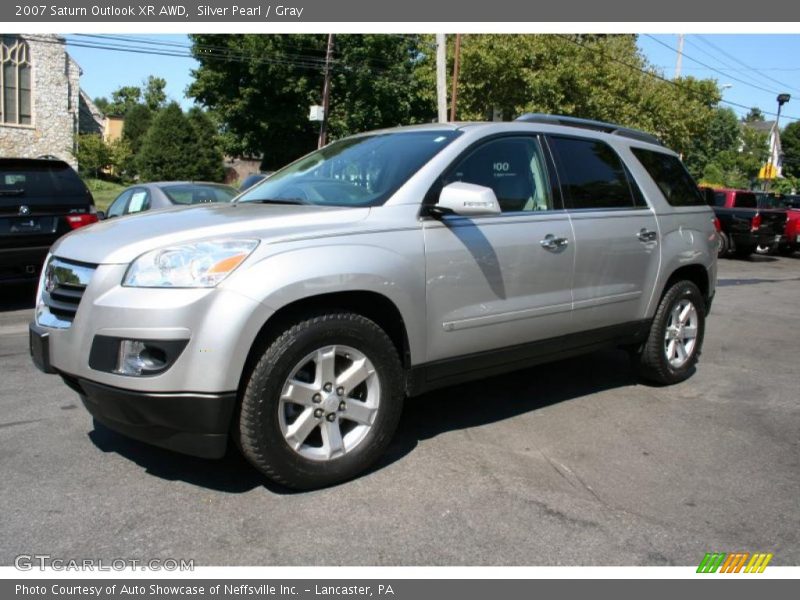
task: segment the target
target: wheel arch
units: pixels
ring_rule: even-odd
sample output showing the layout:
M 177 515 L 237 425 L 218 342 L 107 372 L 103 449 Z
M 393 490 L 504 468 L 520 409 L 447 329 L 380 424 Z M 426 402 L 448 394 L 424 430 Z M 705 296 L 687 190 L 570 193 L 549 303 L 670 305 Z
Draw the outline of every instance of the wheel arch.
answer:
M 337 292 L 324 293 L 295 300 L 283 306 L 273 313 L 261 327 L 249 349 L 240 378 L 240 387 L 246 382 L 248 375 L 263 352 L 278 335 L 293 323 L 314 314 L 325 312 L 354 312 L 371 320 L 384 330 L 395 346 L 404 369 L 411 367 L 411 350 L 406 323 L 399 309 L 393 301 L 384 295 L 370 290 L 349 290 Z
M 670 274 L 662 288 L 659 298 L 659 302 L 675 282 L 685 280 L 690 281 L 696 285 L 700 291 L 706 305 L 704 310 L 708 311 L 711 287 L 708 270 L 704 265 L 695 263 L 694 264 L 684 265 L 677 268 Z

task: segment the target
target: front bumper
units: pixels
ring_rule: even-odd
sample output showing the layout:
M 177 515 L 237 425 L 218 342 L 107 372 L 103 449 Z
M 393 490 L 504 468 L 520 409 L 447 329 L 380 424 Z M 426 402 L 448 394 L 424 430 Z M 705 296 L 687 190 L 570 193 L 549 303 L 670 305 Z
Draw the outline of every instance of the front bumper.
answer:
M 157 446 L 182 453 L 205 458 L 221 458 L 226 453 L 228 434 L 235 404 L 235 392 L 216 394 L 184 393 L 145 393 L 111 387 L 87 380 L 62 375 L 68 385 L 79 393 L 84 406 L 95 419 L 109 428 L 129 437 Z
M 220 458 L 226 453 L 228 434 L 236 402 L 236 392 L 214 393 L 199 393 L 195 392 L 179 393 L 143 392 L 105 385 L 97 382 L 67 374 L 56 369 L 50 364 L 50 331 L 31 322 L 29 331 L 30 351 L 34 363 L 41 371 L 51 374 L 59 374 L 67 385 L 79 394 L 85 407 L 94 418 L 111 429 L 135 439 L 178 452 L 206 458 Z

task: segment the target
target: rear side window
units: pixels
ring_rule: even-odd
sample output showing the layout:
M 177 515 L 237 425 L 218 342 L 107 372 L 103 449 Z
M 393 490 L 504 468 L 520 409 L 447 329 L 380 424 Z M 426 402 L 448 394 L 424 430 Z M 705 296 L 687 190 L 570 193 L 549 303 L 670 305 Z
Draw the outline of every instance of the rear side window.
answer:
M 638 148 L 630 149 L 657 185 L 669 204 L 673 206 L 706 206 L 706 201 L 691 176 L 677 157 L 665 153 Z
M 714 195 L 714 204 L 719 207 L 724 207 L 726 203 L 726 192 L 715 192 Z
M 603 142 L 596 140 L 549 136 L 548 140 L 556 160 L 561 185 L 568 208 L 579 209 L 632 208 L 635 204 L 630 184 L 622 161 L 612 148 Z
M 737 192 L 735 196 L 734 203 L 734 207 L 739 208 L 750 208 L 754 209 L 757 208 L 757 200 L 755 195 L 751 193 L 745 192 Z
M 58 161 L 11 161 L 0 161 L 0 201 L 10 197 L 21 198 L 46 197 L 50 200 L 57 200 L 61 197 L 68 197 L 72 201 L 77 196 L 87 196 L 85 186 L 73 169 L 68 164 Z

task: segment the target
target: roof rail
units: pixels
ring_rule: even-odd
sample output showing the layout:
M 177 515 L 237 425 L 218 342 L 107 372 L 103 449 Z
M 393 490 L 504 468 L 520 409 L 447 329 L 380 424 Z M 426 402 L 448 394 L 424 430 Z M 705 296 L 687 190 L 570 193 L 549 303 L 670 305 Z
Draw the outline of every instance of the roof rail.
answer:
M 516 121 L 557 125 L 581 128 L 622 136 L 645 142 L 659 145 L 663 145 L 661 141 L 655 136 L 642 131 L 637 130 L 610 123 L 595 120 L 585 119 L 567 116 L 538 113 L 527 113 L 517 118 Z

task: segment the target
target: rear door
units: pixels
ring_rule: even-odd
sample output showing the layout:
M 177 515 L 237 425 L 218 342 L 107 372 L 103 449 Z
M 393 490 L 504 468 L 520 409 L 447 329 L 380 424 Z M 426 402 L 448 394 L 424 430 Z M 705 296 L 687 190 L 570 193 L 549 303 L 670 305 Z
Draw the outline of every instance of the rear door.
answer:
M 630 323 L 643 318 L 658 274 L 660 255 L 659 233 L 655 216 L 629 172 L 614 149 L 602 140 L 565 136 L 551 135 L 546 138 L 554 157 L 565 204 L 572 223 L 575 237 L 575 266 L 573 282 L 573 314 L 575 331 L 586 331 Z M 613 336 L 616 331 L 610 330 L 608 335 Z
M 569 326 L 572 299 L 571 286 L 574 252 L 570 224 L 557 190 L 551 187 L 548 162 L 539 138 L 535 136 L 508 135 L 483 141 L 464 153 L 443 176 L 441 185 L 459 181 L 490 187 L 495 191 L 502 213 L 497 215 L 470 218 L 451 215 L 424 221 L 429 344 L 428 360 L 432 361 L 524 344 L 561 335 Z M 480 366 L 489 367 L 487 356 Z

